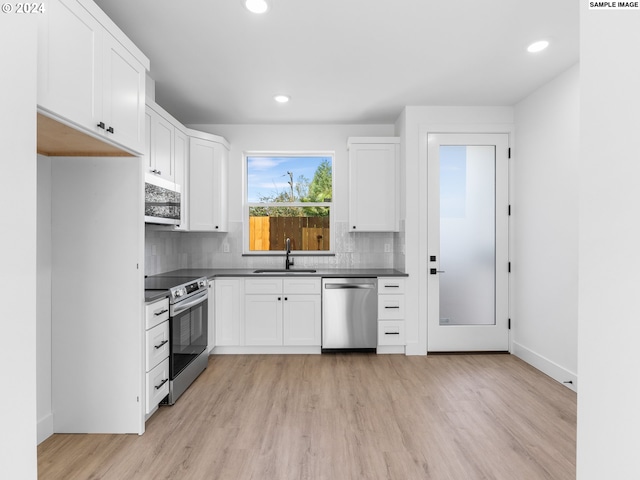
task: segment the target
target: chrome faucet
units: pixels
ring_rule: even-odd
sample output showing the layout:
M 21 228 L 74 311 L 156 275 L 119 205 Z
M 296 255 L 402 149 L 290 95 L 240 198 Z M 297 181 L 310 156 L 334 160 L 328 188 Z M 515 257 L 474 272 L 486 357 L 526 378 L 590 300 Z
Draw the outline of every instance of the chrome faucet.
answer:
M 291 248 L 291 242 L 289 237 L 287 237 L 286 240 L 286 254 L 285 269 L 289 271 L 290 267 L 294 265 L 294 261 L 293 258 L 290 258 Z

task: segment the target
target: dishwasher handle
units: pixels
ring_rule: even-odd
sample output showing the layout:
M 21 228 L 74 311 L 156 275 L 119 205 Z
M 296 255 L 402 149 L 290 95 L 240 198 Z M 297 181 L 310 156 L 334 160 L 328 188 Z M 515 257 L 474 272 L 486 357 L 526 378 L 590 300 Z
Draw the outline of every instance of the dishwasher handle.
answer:
M 368 283 L 352 284 L 329 283 L 325 284 L 325 289 L 375 289 L 375 284 Z

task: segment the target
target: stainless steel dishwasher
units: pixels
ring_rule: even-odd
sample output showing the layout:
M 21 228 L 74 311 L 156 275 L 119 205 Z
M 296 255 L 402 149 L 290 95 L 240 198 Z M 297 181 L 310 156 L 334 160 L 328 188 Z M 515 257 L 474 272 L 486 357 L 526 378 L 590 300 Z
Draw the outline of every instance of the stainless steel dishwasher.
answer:
M 377 278 L 323 278 L 322 283 L 322 351 L 346 349 L 352 350 L 373 349 L 377 348 Z

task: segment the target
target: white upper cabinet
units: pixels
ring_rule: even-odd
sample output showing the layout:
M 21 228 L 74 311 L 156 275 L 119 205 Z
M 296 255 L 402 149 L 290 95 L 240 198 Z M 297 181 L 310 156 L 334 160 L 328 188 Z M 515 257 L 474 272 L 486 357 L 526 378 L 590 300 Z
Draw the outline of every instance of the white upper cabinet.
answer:
M 123 147 L 133 153 L 144 153 L 145 72 L 149 67 L 149 61 L 93 2 L 85 0 L 50 0 L 45 13 L 39 16 L 38 45 L 38 103 L 40 110 L 61 121 L 109 142 Z
M 145 159 L 146 173 L 159 177 L 171 182 L 175 182 L 175 163 L 174 159 L 175 153 L 175 128 L 171 121 L 161 114 L 162 110 L 158 106 L 151 107 L 147 104 L 146 111 L 146 122 L 149 130 L 146 134 L 148 139 L 149 144 Z
M 189 138 L 183 131 L 176 127 L 174 133 L 174 160 L 175 182 L 181 189 L 181 224 L 175 227 L 176 230 L 182 230 L 187 231 L 189 226 L 188 221 L 188 178 L 189 156 Z
M 398 231 L 399 203 L 399 137 L 352 137 L 348 139 L 349 159 L 349 230 L 355 232 Z
M 190 139 L 188 200 L 189 230 L 194 231 L 205 231 L 228 232 L 228 164 L 229 144 L 224 138 L 209 134 L 189 130 Z

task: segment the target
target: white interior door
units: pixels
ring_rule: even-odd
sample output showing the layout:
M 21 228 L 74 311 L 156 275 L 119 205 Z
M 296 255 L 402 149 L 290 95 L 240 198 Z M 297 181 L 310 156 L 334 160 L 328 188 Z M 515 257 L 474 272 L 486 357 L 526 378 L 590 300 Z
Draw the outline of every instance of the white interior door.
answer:
M 508 274 L 509 270 L 508 241 L 508 134 L 428 134 L 428 232 L 429 272 L 427 285 L 428 291 L 428 351 L 508 351 Z

